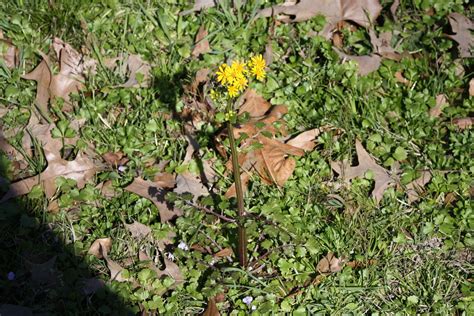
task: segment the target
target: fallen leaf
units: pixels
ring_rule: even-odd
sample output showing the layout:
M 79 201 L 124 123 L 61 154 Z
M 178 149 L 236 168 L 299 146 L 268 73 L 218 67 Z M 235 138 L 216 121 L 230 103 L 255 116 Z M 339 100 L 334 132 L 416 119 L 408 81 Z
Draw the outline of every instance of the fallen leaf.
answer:
M 266 44 L 265 49 L 265 51 L 263 55 L 264 61 L 265 59 L 265 63 L 268 67 L 273 61 L 273 49 L 271 41 L 270 41 Z
M 110 165 L 114 166 L 118 166 L 123 165 L 128 162 L 128 158 L 124 156 L 124 153 L 120 151 L 116 152 L 108 152 L 102 155 L 102 158 Z
M 474 78 L 470 80 L 469 85 L 469 96 L 474 96 Z
M 246 112 L 252 117 L 257 117 L 262 116 L 270 109 L 271 105 L 268 101 L 265 100 L 262 96 L 258 95 L 254 89 L 247 89 L 242 96 L 243 104 L 239 108 L 238 114 L 240 115 Z
M 409 205 L 410 204 L 416 201 L 420 198 L 420 193 L 424 191 L 424 187 L 431 179 L 431 172 L 429 171 L 422 171 L 420 177 L 415 180 L 411 182 L 406 186 L 406 190 L 408 201 Z
M 163 276 L 168 276 L 175 280 L 175 283 L 169 288 L 173 289 L 178 285 L 184 282 L 184 279 L 179 266 L 172 261 L 164 257 L 163 260 L 165 267 L 163 270 L 160 269 L 153 264 L 153 262 L 145 252 L 139 251 L 139 261 L 149 261 L 148 267 L 157 273 L 158 278 L 161 278 Z
M 390 7 L 390 11 L 392 16 L 394 20 L 395 21 L 397 22 L 398 20 L 396 14 L 396 12 L 400 4 L 400 0 L 394 0 L 394 1 Z
M 3 61 L 5 65 L 8 69 L 12 69 L 18 66 L 19 62 L 19 51 L 17 47 L 11 42 L 11 40 L 3 38 L 3 34 L 0 33 L 0 60 L 4 60 Z
M 458 49 L 461 57 L 466 58 L 473 57 L 474 43 L 474 37 L 471 33 L 472 30 L 474 30 L 474 23 L 469 19 L 463 15 L 455 12 L 448 15 L 448 19 L 454 34 L 452 35 L 447 35 L 448 38 L 450 38 L 458 43 Z
M 195 41 L 195 46 L 192 52 L 193 57 L 198 57 L 202 54 L 204 54 L 210 51 L 210 47 L 209 42 L 206 37 L 207 37 L 208 33 L 205 27 L 203 25 L 199 28 Z
M 125 83 L 118 86 L 119 87 L 127 88 L 136 87 L 148 87 L 150 83 L 150 79 L 151 75 L 150 76 L 151 67 L 149 63 L 145 61 L 138 55 L 134 54 L 130 54 L 127 59 L 125 64 L 127 69 L 127 75 L 128 79 Z M 137 77 L 138 76 L 142 77 L 140 81 Z
M 150 235 L 152 231 L 150 227 L 141 223 L 135 221 L 131 224 L 124 224 L 127 230 L 131 233 L 132 237 L 139 239 L 143 239 Z
M 316 145 L 315 140 L 321 133 L 322 132 L 326 130 L 326 128 L 322 127 L 324 128 L 317 128 L 303 132 L 288 141 L 287 142 L 288 145 L 302 149 L 306 151 L 310 151 L 313 150 Z
M 341 271 L 344 266 L 344 260 L 338 258 L 331 252 L 328 253 L 328 254 L 319 261 L 316 268 L 319 273 L 324 274 L 337 272 Z
M 334 50 L 336 51 L 341 59 L 354 61 L 358 66 L 358 71 L 359 75 L 364 76 L 379 69 L 381 62 L 382 58 L 378 55 L 374 54 L 364 56 L 360 56 L 350 55 L 344 53 L 335 48 Z
M 381 12 L 382 8 L 378 0 L 355 0 L 351 1 L 337 0 L 301 0 L 297 2 L 293 1 L 287 1 L 283 4 L 264 9 L 259 12 L 259 16 L 265 17 L 276 16 L 277 19 L 286 22 L 298 22 L 305 21 L 317 15 L 324 15 L 328 23 L 322 32 L 323 36 L 329 39 L 333 30 L 336 28 L 338 22 L 343 21 L 351 21 L 368 28 L 377 18 Z
M 116 196 L 117 196 L 117 194 L 114 189 L 113 186 L 113 184 L 111 180 L 107 180 L 107 181 L 99 183 L 95 188 L 99 190 L 103 197 L 104 196 L 106 198 L 112 198 Z
M 199 177 L 194 175 L 191 172 L 187 171 L 179 175 L 176 178 L 176 187 L 173 192 L 180 194 L 187 193 L 191 193 L 193 196 L 193 201 L 196 201 L 200 197 L 209 195 L 209 191 L 202 183 Z
M 180 12 L 180 15 L 187 15 L 194 12 L 200 11 L 204 9 L 211 8 L 217 5 L 221 0 L 195 0 L 193 7 L 191 9 Z
M 244 195 L 247 191 L 248 183 L 250 179 L 250 173 L 248 172 L 243 172 L 245 173 L 241 173 L 240 178 L 241 176 L 241 183 Z M 236 187 L 234 182 L 228 189 L 225 194 L 226 199 L 227 198 L 236 197 Z
M 457 126 L 458 128 L 462 130 L 467 129 L 471 127 L 474 121 L 474 117 L 468 117 L 466 118 L 457 118 L 453 120 L 453 124 Z
M 94 241 L 88 251 L 88 254 L 90 254 L 100 259 L 103 258 L 103 253 L 107 254 L 110 250 L 112 245 L 112 241 L 111 238 L 101 238 Z
M 370 170 L 374 173 L 375 186 L 372 192 L 372 197 L 376 200 L 377 204 L 382 199 L 384 191 L 393 183 L 395 182 L 391 177 L 388 171 L 376 163 L 376 162 L 368 153 L 364 148 L 359 140 L 356 140 L 356 149 L 359 165 L 352 167 L 350 166 L 350 162 L 346 161 L 342 162 L 331 162 L 332 169 L 342 177 L 346 181 L 359 177 L 364 176 L 366 172 Z
M 400 71 L 396 71 L 394 75 L 397 82 L 401 83 L 408 86 L 411 86 L 411 82 L 402 75 L 404 74 Z
M 449 105 L 446 97 L 444 94 L 440 94 L 436 96 L 436 100 L 435 107 L 434 106 L 431 110 L 430 108 L 429 115 L 432 117 L 439 117 L 442 113 L 443 108 L 444 108 Z
M 202 315 L 203 316 L 220 316 L 219 310 L 218 310 L 215 299 L 214 298 L 210 298 L 206 309 Z
M 52 66 L 49 57 L 41 53 L 43 60 L 33 71 L 21 77 L 24 79 L 37 81 L 37 88 L 36 103 L 43 113 L 48 113 L 48 102 L 58 97 L 65 100 L 66 110 L 71 110 L 71 104 L 69 95 L 78 91 L 83 88 L 83 83 L 85 79 L 84 75 L 89 67 L 91 67 L 91 63 L 85 63 L 85 58 L 70 46 L 58 38 L 54 38 L 52 46 L 56 53 L 56 56 L 60 64 L 59 69 L 59 73 L 53 74 L 51 70 Z
M 221 250 L 214 254 L 214 257 L 220 258 L 223 257 L 229 257 L 234 255 L 232 248 L 225 248 Z
M 136 194 L 148 199 L 154 203 L 158 210 L 160 214 L 160 221 L 163 223 L 168 221 L 174 218 L 182 215 L 182 212 L 166 202 L 165 198 L 166 192 L 163 187 L 161 187 L 159 183 L 154 182 L 140 178 L 135 178 L 132 183 L 124 189 L 128 191 Z
M 176 182 L 176 176 L 173 174 L 165 172 L 161 172 L 161 173 L 156 174 L 153 179 L 153 183 L 154 182 L 158 185 L 164 188 L 172 188 L 175 186 Z

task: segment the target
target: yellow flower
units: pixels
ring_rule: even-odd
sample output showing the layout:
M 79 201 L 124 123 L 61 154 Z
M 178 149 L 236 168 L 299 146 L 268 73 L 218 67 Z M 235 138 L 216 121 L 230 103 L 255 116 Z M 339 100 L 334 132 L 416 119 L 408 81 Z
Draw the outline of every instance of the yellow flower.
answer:
M 234 85 L 230 85 L 229 87 L 228 85 L 227 91 L 228 89 L 228 93 L 230 97 L 236 97 L 238 95 L 239 89 L 238 87 Z
M 257 80 L 262 81 L 263 81 L 266 75 L 265 66 L 266 68 L 266 63 L 261 54 L 258 55 L 253 57 L 252 57 L 249 63 L 249 65 L 251 68 L 251 74 L 255 76 Z
M 219 93 L 213 89 L 211 89 L 210 92 L 210 98 L 214 101 L 216 101 L 219 97 Z
M 220 66 L 218 71 L 216 73 L 218 82 L 219 82 L 223 85 L 224 85 L 229 82 L 231 78 L 230 77 L 231 71 L 227 64 L 226 65 L 225 63 Z
M 244 75 L 240 75 L 234 79 L 233 85 L 237 87 L 239 91 L 240 91 L 244 90 L 247 86 L 248 85 L 248 81 L 246 77 Z

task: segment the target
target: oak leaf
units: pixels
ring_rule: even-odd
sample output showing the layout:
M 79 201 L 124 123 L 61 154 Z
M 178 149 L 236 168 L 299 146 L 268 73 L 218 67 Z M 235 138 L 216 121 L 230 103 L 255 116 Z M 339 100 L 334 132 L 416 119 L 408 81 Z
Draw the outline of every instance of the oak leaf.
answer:
M 472 35 L 471 31 L 474 31 L 474 23 L 469 19 L 463 15 L 455 12 L 448 15 L 448 19 L 452 30 L 454 34 L 446 36 L 450 38 L 458 43 L 458 49 L 461 57 L 466 58 L 473 57 L 474 45 L 474 35 Z
M 420 193 L 424 191 L 424 187 L 431 179 L 431 172 L 426 170 L 421 172 L 421 176 L 408 184 L 406 187 L 406 191 L 408 200 L 409 205 L 410 204 L 416 201 L 420 198 Z
M 163 223 L 168 221 L 178 216 L 182 216 L 182 212 L 171 205 L 165 201 L 166 190 L 158 182 L 154 182 L 140 178 L 135 178 L 132 183 L 125 187 L 125 190 L 131 192 L 148 199 L 154 203 L 158 210 L 160 214 L 160 221 Z
M 338 258 L 331 252 L 328 253 L 328 254 L 319 261 L 316 268 L 319 273 L 325 274 L 337 272 L 341 271 L 344 266 L 345 261 L 342 259 Z
M 378 0 L 355 0 L 351 1 L 339 0 L 300 0 L 295 3 L 295 1 L 287 1 L 281 5 L 276 5 L 270 8 L 266 8 L 260 11 L 259 15 L 265 17 L 275 16 L 280 20 L 284 22 L 299 22 L 307 20 L 317 15 L 324 15 L 328 23 L 322 32 L 322 35 L 329 39 L 333 30 L 334 30 L 339 22 L 344 21 L 351 21 L 365 27 L 369 27 L 373 21 L 375 21 L 381 12 L 382 8 Z
M 4 38 L 0 30 L 0 60 L 4 60 L 3 61 L 5 65 L 8 69 L 12 69 L 18 66 L 19 62 L 19 51 L 17 47 L 11 42 L 11 40 Z
M 372 192 L 372 197 L 376 200 L 377 204 L 382 199 L 385 189 L 395 182 L 392 178 L 387 170 L 377 164 L 375 160 L 369 154 L 365 149 L 359 140 L 356 140 L 356 151 L 359 165 L 352 167 L 349 161 L 339 162 L 331 162 L 332 169 L 342 177 L 346 181 L 359 177 L 364 176 L 366 172 L 371 171 L 374 173 L 375 186 Z
M 203 316 L 221 316 L 217 307 L 215 298 L 210 298 L 206 309 L 202 315 Z
M 201 26 L 198 31 L 195 41 L 195 46 L 192 52 L 193 57 L 198 57 L 202 54 L 204 54 L 210 51 L 210 47 L 209 42 L 207 38 L 208 32 L 204 26 Z

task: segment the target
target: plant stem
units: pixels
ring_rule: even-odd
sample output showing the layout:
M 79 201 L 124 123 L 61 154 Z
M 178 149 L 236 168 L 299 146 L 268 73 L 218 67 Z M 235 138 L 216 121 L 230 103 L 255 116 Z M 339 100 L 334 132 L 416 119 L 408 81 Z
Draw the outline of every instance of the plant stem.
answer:
M 236 144 L 233 133 L 233 126 L 230 121 L 227 123 L 228 127 L 228 134 L 230 145 L 231 151 L 231 155 L 233 170 L 234 182 L 236 190 L 237 205 L 238 215 L 238 243 L 237 247 L 240 266 L 245 268 L 247 265 L 247 243 L 246 232 L 243 221 L 245 214 L 244 205 L 244 201 L 242 185 L 240 175 L 240 168 L 238 160 L 238 154 Z

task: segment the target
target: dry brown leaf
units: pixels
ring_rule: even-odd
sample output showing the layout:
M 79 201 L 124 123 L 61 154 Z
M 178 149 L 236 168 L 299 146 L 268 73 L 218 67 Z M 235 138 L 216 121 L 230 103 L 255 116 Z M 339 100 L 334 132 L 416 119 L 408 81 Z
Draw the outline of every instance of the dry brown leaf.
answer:
M 382 58 L 378 55 L 374 54 L 365 56 L 359 56 L 349 55 L 342 52 L 337 49 L 334 49 L 338 54 L 341 59 L 346 60 L 351 60 L 358 64 L 358 71 L 359 75 L 364 76 L 379 69 L 381 62 Z
M 469 96 L 474 96 L 474 78 L 470 80 L 469 85 Z
M 474 121 L 474 117 L 467 117 L 465 118 L 457 118 L 453 120 L 453 124 L 457 126 L 458 128 L 462 130 L 467 129 L 471 127 Z
M 195 41 L 195 46 L 192 52 L 192 56 L 197 57 L 210 51 L 210 47 L 209 42 L 207 39 L 208 32 L 204 26 L 203 24 L 199 29 Z
M 345 161 L 343 162 L 331 162 L 332 169 L 342 177 L 346 181 L 359 177 L 364 176 L 365 173 L 370 170 L 374 173 L 375 186 L 372 192 L 372 197 L 376 200 L 377 204 L 382 199 L 384 192 L 394 181 L 387 170 L 380 166 L 375 161 L 364 148 L 359 140 L 356 140 L 356 149 L 359 165 L 352 168 L 350 162 Z
M 429 114 L 432 117 L 439 117 L 442 113 L 443 108 L 444 108 L 449 105 L 446 97 L 444 94 L 440 94 L 436 96 L 436 103 L 434 108 L 430 109 Z
M 141 223 L 135 221 L 131 224 L 124 224 L 127 230 L 131 233 L 132 237 L 139 239 L 143 239 L 150 235 L 152 231 L 150 227 Z
M 381 33 L 377 36 L 373 28 L 370 28 L 369 31 L 370 40 L 374 50 L 374 52 L 385 58 L 391 59 L 399 61 L 403 56 L 397 52 L 391 45 L 393 33 L 388 31 Z
M 183 173 L 177 175 L 176 180 L 176 187 L 173 192 L 180 194 L 187 193 L 191 193 L 193 196 L 193 200 L 196 201 L 200 197 L 209 195 L 209 191 L 203 184 L 199 176 L 194 176 L 190 171 L 186 171 Z
M 229 257 L 234 255 L 232 248 L 225 248 L 221 250 L 214 254 L 214 257 L 220 258 L 223 257 Z
M 321 133 L 321 132 L 326 131 L 325 130 L 324 126 L 323 128 L 317 128 L 310 130 L 306 131 L 287 141 L 287 144 L 304 150 L 309 151 L 313 150 L 316 145 L 315 140 Z
M 263 55 L 263 57 L 267 66 L 269 66 L 273 61 L 273 50 L 271 41 L 270 41 L 266 44 L 265 49 L 265 51 Z
M 424 187 L 431 179 L 431 172 L 429 171 L 422 171 L 421 176 L 415 180 L 409 183 L 406 187 L 406 191 L 408 199 L 408 203 L 410 204 L 416 201 L 421 197 L 418 195 L 424 191 Z
M 107 181 L 99 183 L 95 188 L 101 191 L 99 192 L 106 198 L 112 198 L 116 196 L 117 196 L 117 194 L 114 189 L 113 186 L 113 184 L 111 180 L 107 180 Z
M 285 22 L 299 22 L 307 20 L 317 15 L 324 15 L 328 23 L 322 32 L 323 37 L 330 38 L 332 32 L 336 27 L 338 22 L 343 21 L 351 21 L 368 28 L 379 15 L 382 9 L 378 0 L 355 0 L 351 1 L 339 0 L 301 0 L 297 2 L 293 1 L 287 1 L 283 4 L 264 9 L 259 12 L 259 15 L 265 17 L 276 16 L 278 20 Z
M 58 38 L 54 38 L 52 46 L 60 65 L 58 74 L 51 73 L 51 62 L 48 56 L 41 54 L 43 61 L 31 72 L 23 76 L 24 79 L 37 81 L 37 91 L 36 102 L 39 108 L 46 114 L 48 110 L 48 102 L 58 97 L 64 99 L 67 111 L 71 109 L 70 97 L 70 93 L 78 92 L 83 86 L 84 76 L 88 69 L 93 66 L 93 62 L 85 62 L 84 56 L 80 54 L 69 45 Z
M 400 4 L 400 0 L 394 0 L 394 1 L 390 7 L 390 11 L 392 16 L 394 20 L 394 21 L 398 21 L 396 14 L 396 12 Z
M 319 261 L 316 268 L 319 273 L 324 274 L 337 272 L 341 271 L 344 266 L 344 260 L 342 259 L 337 258 L 332 252 L 329 252 L 328 254 Z
M 5 65 L 8 69 L 12 69 L 18 66 L 19 62 L 19 51 L 17 47 L 8 39 L 3 38 L 3 36 L 0 32 L 0 60 L 4 60 L 3 61 Z
M 250 174 L 247 172 L 243 172 L 245 173 L 241 173 L 240 178 L 241 176 L 241 182 L 244 195 L 247 191 L 248 183 L 250 179 Z M 227 198 L 236 197 L 236 190 L 235 183 L 233 183 L 228 189 L 225 194 L 226 199 Z
M 193 7 L 191 9 L 180 12 L 180 15 L 187 15 L 194 12 L 200 11 L 203 9 L 211 8 L 213 7 L 222 0 L 195 0 Z
M 165 257 L 163 259 L 164 265 L 165 263 L 165 268 L 162 270 L 155 266 L 149 256 L 145 252 L 139 251 L 139 261 L 148 261 L 148 267 L 157 273 L 158 278 L 161 278 L 163 276 L 168 276 L 175 280 L 175 283 L 169 288 L 173 289 L 178 285 L 184 282 L 184 278 L 178 265 L 173 262 Z
M 411 82 L 402 75 L 404 74 L 400 71 L 396 71 L 398 72 L 395 72 L 394 76 L 397 82 L 401 83 L 408 86 L 411 86 Z
M 175 186 L 176 182 L 176 176 L 173 174 L 165 172 L 161 172 L 157 174 L 156 174 L 153 179 L 156 184 L 164 188 L 172 188 Z
M 243 103 L 240 107 L 238 114 L 240 115 L 246 112 L 249 113 L 250 117 L 258 117 L 262 116 L 270 109 L 271 105 L 268 101 L 265 100 L 262 96 L 258 95 L 254 89 L 247 89 L 242 97 Z
M 458 49 L 461 57 L 466 58 L 473 57 L 474 45 L 474 35 L 471 34 L 471 31 L 474 31 L 474 23 L 469 19 L 463 15 L 459 13 L 449 13 L 448 18 L 454 35 L 446 35 L 450 38 L 458 43 Z
M 117 152 L 108 152 L 102 155 L 102 158 L 110 165 L 114 166 L 118 166 L 123 165 L 128 162 L 129 158 L 125 157 L 123 152 L 119 151 Z
M 126 63 L 127 73 L 128 80 L 124 84 L 117 86 L 127 88 L 133 87 L 148 87 L 150 83 L 150 76 L 151 67 L 149 63 L 145 61 L 138 55 L 134 54 L 130 54 L 127 59 Z M 142 80 L 140 82 L 137 78 L 138 73 L 142 76 Z
M 142 179 L 143 178 L 135 178 L 132 183 L 124 189 L 128 191 L 136 194 L 148 199 L 154 203 L 158 210 L 160 214 L 160 221 L 163 223 L 168 221 L 178 216 L 183 215 L 181 211 L 175 208 L 165 201 L 166 191 L 158 183 Z
M 218 310 L 215 299 L 214 298 L 210 298 L 206 309 L 202 315 L 203 316 L 220 316 L 219 310 Z
M 103 253 L 107 254 L 110 250 L 112 245 L 112 241 L 111 238 L 101 238 L 94 241 L 88 251 L 88 254 L 90 254 L 100 259 L 103 258 Z

